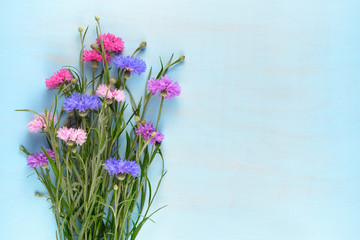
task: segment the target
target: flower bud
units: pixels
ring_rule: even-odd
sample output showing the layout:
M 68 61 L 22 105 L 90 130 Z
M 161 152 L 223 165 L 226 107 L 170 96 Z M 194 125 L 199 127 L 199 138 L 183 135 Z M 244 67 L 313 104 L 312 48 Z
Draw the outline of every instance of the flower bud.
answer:
M 179 59 L 180 61 L 184 61 L 185 60 L 185 56 L 180 56 Z
M 147 42 L 144 41 L 140 43 L 140 48 L 145 48 L 147 46 Z
M 79 112 L 79 114 L 81 117 L 85 117 L 88 113 L 88 111 L 84 111 L 86 112 Z
M 36 192 L 35 195 L 37 197 L 41 197 L 44 196 Z
M 147 124 L 146 123 L 146 121 L 144 120 L 140 123 L 143 125 Z
M 121 180 L 121 181 L 125 179 L 125 174 L 118 174 L 117 177 L 117 179 Z
M 131 76 L 130 71 L 126 70 L 124 74 L 124 78 L 126 79 L 130 78 L 130 74 Z
M 46 128 L 44 127 L 46 126 L 42 127 L 42 131 L 45 133 L 46 133 L 50 134 L 51 132 L 49 128 L 44 129 Z
M 110 83 L 112 84 L 116 84 L 117 80 L 116 78 L 110 78 Z
M 78 80 L 79 79 L 72 79 L 71 82 L 73 84 L 77 84 Z
M 83 31 L 83 28 L 80 26 L 79 25 L 78 30 L 80 33 Z
M 93 50 L 96 50 L 100 52 L 101 49 L 100 48 L 97 44 L 92 44 L 90 45 Z
M 116 191 L 118 190 L 118 185 L 116 183 L 113 188 L 115 192 Z
M 166 97 L 167 96 L 167 92 L 168 91 L 164 90 L 160 92 L 160 94 L 162 97 Z
M 92 65 L 93 70 L 94 69 L 98 68 L 98 62 L 97 61 L 93 61 L 91 67 Z
M 98 21 L 100 20 L 99 16 L 95 16 L 95 20 Z
M 22 146 L 21 145 L 19 149 L 20 151 L 25 153 L 25 148 Z
M 67 144 L 69 147 L 73 147 L 74 146 L 74 142 L 70 141 L 68 141 Z
M 48 168 L 48 164 L 41 166 L 43 169 L 47 169 Z
M 70 150 L 75 154 L 77 152 L 77 148 L 75 147 Z
M 137 124 L 140 120 L 140 117 L 136 115 L 134 118 L 134 119 Z
M 156 136 L 156 132 L 154 132 L 156 131 L 152 132 L 151 137 L 155 137 Z
M 106 105 L 109 105 L 113 103 L 113 100 L 111 99 L 106 99 L 105 102 Z

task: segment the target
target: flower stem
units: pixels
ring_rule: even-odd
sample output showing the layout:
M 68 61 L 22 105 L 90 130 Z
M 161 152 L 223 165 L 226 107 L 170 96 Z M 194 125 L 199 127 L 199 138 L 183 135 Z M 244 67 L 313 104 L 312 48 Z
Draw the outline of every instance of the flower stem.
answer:
M 92 84 L 92 92 L 94 95 L 95 89 L 95 68 L 92 68 L 92 81 L 93 79 Z
M 101 49 L 102 53 L 101 53 L 103 57 L 103 60 L 105 72 L 105 77 L 106 75 L 105 82 L 108 84 L 110 81 L 110 77 L 109 72 L 108 65 L 106 57 L 106 52 L 104 46 L 103 40 L 102 37 L 102 33 L 100 25 L 100 21 L 98 20 L 97 20 L 99 32 L 98 40 L 99 39 L 101 45 Z
M 164 97 L 162 97 L 159 110 L 157 121 L 155 131 L 157 131 L 158 126 L 160 118 L 163 105 L 164 99 Z

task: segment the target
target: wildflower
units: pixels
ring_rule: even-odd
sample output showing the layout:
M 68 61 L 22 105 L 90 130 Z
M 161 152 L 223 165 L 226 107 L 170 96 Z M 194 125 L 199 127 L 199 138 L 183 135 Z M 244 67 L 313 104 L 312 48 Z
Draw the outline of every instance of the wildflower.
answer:
M 116 176 L 121 175 L 130 174 L 134 177 L 138 177 L 140 174 L 140 168 L 138 164 L 134 161 L 129 161 L 120 159 L 110 158 L 105 162 L 105 167 L 103 168 L 107 170 L 109 175 Z
M 63 105 L 65 110 L 69 112 L 71 112 L 75 109 L 76 109 L 80 112 L 85 112 L 90 109 L 90 110 L 94 110 L 100 107 L 101 105 L 100 99 L 95 95 L 87 95 L 74 92 L 74 93 L 64 100 L 64 104 Z
M 97 88 L 96 93 L 99 97 L 105 97 L 110 100 L 115 100 L 119 102 L 125 100 L 125 92 L 122 90 L 111 88 L 109 88 L 106 84 L 102 84 Z
M 150 141 L 151 144 L 163 142 L 161 141 L 164 139 L 164 135 L 162 133 L 158 132 L 156 132 L 154 127 L 153 126 L 152 122 L 146 122 L 144 123 L 140 123 L 138 128 L 135 131 L 138 136 L 140 135 L 146 140 L 152 139 Z M 155 132 L 155 137 L 154 135 Z
M 99 62 L 103 61 L 102 55 L 96 50 L 84 50 L 83 55 L 83 60 L 86 62 Z M 107 62 L 111 62 L 111 58 L 109 54 L 107 52 L 106 54 L 106 58 Z
M 122 56 L 118 55 L 120 56 L 116 56 L 113 60 L 113 62 L 117 68 L 125 69 L 132 74 L 136 73 L 139 75 L 144 72 L 146 71 L 146 63 L 141 59 L 133 57 L 127 56 L 126 57 Z
M 174 82 L 166 74 L 165 76 L 161 76 L 161 78 L 159 79 L 154 79 L 154 78 L 148 81 L 147 88 L 150 92 L 154 95 L 158 93 L 167 99 L 170 99 L 176 96 L 179 96 L 181 92 L 181 89 L 177 82 L 172 83 Z
M 36 133 L 42 130 L 45 131 L 50 124 L 50 120 L 51 122 L 53 119 L 53 115 L 49 113 L 46 118 L 45 113 L 38 115 L 37 115 L 27 124 L 28 130 L 29 132 Z
M 35 153 L 27 156 L 27 165 L 31 167 L 31 168 L 40 167 L 46 167 L 48 164 L 48 159 L 44 152 L 40 152 L 42 153 Z M 47 149 L 46 151 L 51 158 L 53 159 L 55 158 L 54 153 L 51 149 Z
M 45 83 L 49 90 L 55 88 L 59 86 L 65 82 L 67 82 L 67 83 L 71 81 L 73 77 L 71 73 L 68 69 L 60 69 L 60 70 L 54 73 L 50 78 L 46 79 Z
M 103 60 L 103 59 L 101 55 L 98 51 L 94 50 L 84 50 L 83 53 L 83 60 L 86 62 L 96 61 L 99 62 Z
M 66 142 L 71 144 L 74 143 L 81 146 L 84 142 L 85 143 L 87 136 L 86 132 L 82 129 L 77 129 L 71 128 L 63 127 L 59 129 L 57 133 L 57 137 Z
M 109 34 L 104 34 L 101 36 L 104 47 L 106 51 L 110 53 L 110 52 L 121 53 L 124 49 L 124 43 L 120 37 L 117 37 L 112 34 L 108 33 Z M 101 46 L 101 44 L 99 38 L 97 38 L 96 41 L 99 46 Z

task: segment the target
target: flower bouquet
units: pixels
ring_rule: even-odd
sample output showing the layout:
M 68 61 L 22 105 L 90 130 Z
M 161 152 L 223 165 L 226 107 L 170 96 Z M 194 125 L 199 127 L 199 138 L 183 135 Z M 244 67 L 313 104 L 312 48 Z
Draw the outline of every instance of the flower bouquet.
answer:
M 29 153 L 23 145 L 19 149 L 27 155 L 27 163 L 35 172 L 47 191 L 44 195 L 36 192 L 36 196 L 45 198 L 50 202 L 57 226 L 56 239 L 104 240 L 113 239 L 135 239 L 144 224 L 158 209 L 154 211 L 150 210 L 165 174 L 164 163 L 161 146 L 164 136 L 158 128 L 164 100 L 173 98 L 179 95 L 181 91 L 180 86 L 165 74 L 170 67 L 184 60 L 184 55 L 173 61 L 173 57 L 164 65 L 160 59 L 162 69 L 153 77 L 150 68 L 145 86 L 144 96 L 136 100 L 126 84 L 134 74 L 140 75 L 145 72 L 147 67 L 143 60 L 135 57 L 136 53 L 147 46 L 143 41 L 131 56 L 121 56 L 125 46 L 122 39 L 111 34 L 102 34 L 99 18 L 95 17 L 97 24 L 96 30 L 97 36 L 96 43 L 88 50 L 84 50 L 84 41 L 88 28 L 85 31 L 79 26 L 81 48 L 78 68 L 66 66 L 53 74 L 45 83 L 49 90 L 57 91 L 50 107 L 41 113 L 26 109 L 18 110 L 33 113 L 34 117 L 28 124 L 28 130 L 33 133 L 43 132 L 48 146 L 42 146 L 40 153 Z M 144 119 L 148 103 L 154 95 L 161 98 L 156 124 Z M 151 182 L 148 175 L 150 166 L 155 159 L 162 162 L 162 172 L 156 183 Z M 85 75 L 86 64 L 91 65 L 92 73 L 90 79 Z

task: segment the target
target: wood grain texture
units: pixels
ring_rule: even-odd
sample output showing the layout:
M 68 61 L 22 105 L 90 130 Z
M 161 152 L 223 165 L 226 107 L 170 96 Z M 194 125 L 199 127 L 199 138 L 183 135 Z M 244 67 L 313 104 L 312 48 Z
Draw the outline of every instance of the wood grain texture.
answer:
M 14 108 L 29 108 L 40 111 L 47 106 L 50 93 L 46 92 L 44 80 L 63 65 L 76 64 L 79 47 L 77 26 L 90 25 L 88 44 L 95 38 L 94 15 L 100 15 L 104 32 L 111 32 L 122 37 L 126 43 L 126 53 L 130 53 L 143 39 L 148 42 L 147 50 L 140 54 L 155 70 L 159 69 L 158 57 L 167 58 L 174 52 L 176 56 L 184 54 L 187 60 L 168 73 L 181 84 L 183 93 L 178 99 L 166 102 L 160 127 L 165 135 L 164 150 L 168 172 L 155 206 L 168 204 L 166 208 L 153 217 L 157 224 L 147 223 L 138 239 L 190 240 L 194 239 L 257 240 L 359 240 L 360 200 L 359 174 L 360 166 L 359 148 L 360 132 L 360 89 L 359 78 L 360 2 L 353 0 L 273 0 L 215 1 L 211 0 L 95 1 L 3 0 L 0 8 L 1 30 L 1 89 L 0 102 L 3 115 L 0 126 L 1 134 L 2 166 L 0 170 L 0 239 L 54 240 L 55 225 L 47 203 L 33 196 L 34 191 L 43 190 L 34 176 L 26 178 L 32 171 L 26 167 L 25 158 L 18 151 L 19 144 L 23 142 L 33 151 L 38 151 L 43 138 L 26 133 L 26 123 L 32 116 L 13 112 Z M 129 83 L 133 89 L 141 89 L 145 77 L 140 77 Z M 152 177 L 156 178 L 159 173 L 157 165 L 152 168 Z M 150 111 L 156 111 L 159 101 L 153 101 Z

